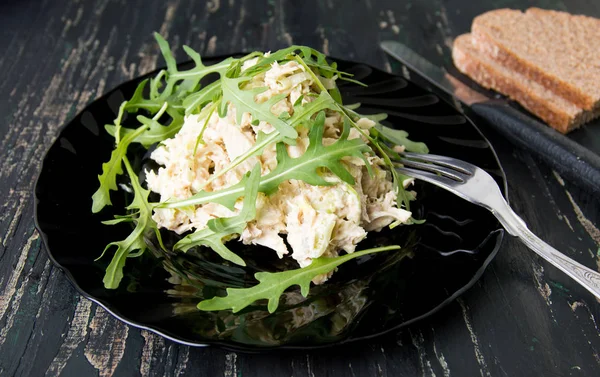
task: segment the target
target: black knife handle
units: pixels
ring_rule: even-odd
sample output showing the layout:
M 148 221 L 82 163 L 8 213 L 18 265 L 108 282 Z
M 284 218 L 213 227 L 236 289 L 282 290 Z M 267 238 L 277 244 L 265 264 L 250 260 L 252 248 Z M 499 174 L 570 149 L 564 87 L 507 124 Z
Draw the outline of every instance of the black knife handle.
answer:
M 518 146 L 536 154 L 564 177 L 572 181 L 584 185 L 587 190 L 600 194 L 600 157 L 572 140 L 511 106 L 504 100 L 493 100 L 487 102 L 472 104 L 471 108 L 473 112 L 485 119 L 490 126 Z

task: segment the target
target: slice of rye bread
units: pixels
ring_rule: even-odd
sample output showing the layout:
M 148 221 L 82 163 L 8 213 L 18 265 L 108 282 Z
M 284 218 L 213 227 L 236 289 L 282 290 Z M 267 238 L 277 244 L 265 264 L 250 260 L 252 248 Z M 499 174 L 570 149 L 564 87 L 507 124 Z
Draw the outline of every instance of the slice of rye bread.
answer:
M 600 109 L 600 19 L 562 12 L 530 8 L 524 13 L 518 10 L 502 9 L 487 12 L 475 18 L 472 25 L 473 42 L 477 48 L 501 64 L 535 81 L 586 110 Z
M 596 114 L 583 110 L 574 104 L 521 74 L 503 66 L 476 48 L 472 41 L 470 34 L 465 34 L 455 38 L 452 54 L 454 63 L 459 70 L 486 88 L 493 89 L 504 94 L 517 101 L 525 108 L 543 120 L 561 133 L 566 133 L 578 127 L 582 124 L 592 119 Z

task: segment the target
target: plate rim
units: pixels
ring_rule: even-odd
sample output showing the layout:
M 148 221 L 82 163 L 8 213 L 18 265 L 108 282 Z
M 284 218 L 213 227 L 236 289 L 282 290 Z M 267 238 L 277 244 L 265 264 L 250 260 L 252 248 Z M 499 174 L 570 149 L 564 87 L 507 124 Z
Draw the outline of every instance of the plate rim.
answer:
M 258 353 L 272 351 L 299 350 L 312 350 L 343 346 L 360 341 L 384 336 L 421 320 L 438 312 L 474 286 L 481 277 L 506 241 L 506 230 L 501 226 L 490 233 L 498 233 L 497 241 L 493 249 L 467 284 L 466 284 L 429 311 L 395 326 L 376 333 L 357 337 L 351 337 L 325 344 L 319 344 L 307 346 L 289 345 L 268 346 L 242 345 L 237 346 L 230 342 L 216 341 L 194 342 L 185 340 L 170 334 L 166 331 L 132 320 L 110 308 L 110 305 L 95 297 L 81 288 L 70 271 L 56 260 L 48 244 L 48 236 L 42 229 L 38 220 L 38 208 L 40 200 L 37 194 L 39 182 L 48 159 L 48 153 L 60 139 L 61 135 L 77 116 L 87 110 L 93 103 L 106 98 L 118 88 L 142 80 L 155 74 L 167 66 L 162 66 L 149 72 L 120 83 L 96 98 L 87 103 L 85 107 L 79 111 L 56 130 L 55 138 L 46 150 L 39 170 L 35 178 L 33 188 L 33 213 L 35 229 L 41 237 L 44 248 L 48 257 L 57 268 L 64 273 L 70 283 L 83 298 L 87 299 L 101 307 L 117 319 L 130 326 L 151 332 L 179 344 L 200 348 L 216 346 L 226 350 L 247 353 Z M 509 204 L 507 177 L 496 151 L 492 144 L 471 118 L 440 94 L 413 81 L 399 74 L 388 72 L 366 63 L 340 58 L 328 56 L 331 60 L 357 65 L 363 65 L 391 76 L 399 77 L 433 94 L 461 114 L 487 144 L 499 168 L 499 175 L 502 181 L 501 190 L 505 199 Z M 218 61 L 233 56 L 242 55 L 242 53 L 204 57 L 204 60 Z M 178 66 L 191 63 L 192 59 L 177 63 Z

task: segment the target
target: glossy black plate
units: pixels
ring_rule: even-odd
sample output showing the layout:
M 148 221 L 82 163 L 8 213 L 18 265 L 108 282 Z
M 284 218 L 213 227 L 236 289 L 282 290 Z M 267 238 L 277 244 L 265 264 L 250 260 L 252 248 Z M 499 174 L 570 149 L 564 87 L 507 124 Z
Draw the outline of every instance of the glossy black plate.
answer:
M 248 267 L 242 268 L 224 263 L 213 253 L 197 250 L 187 254 L 168 254 L 151 252 L 127 262 L 124 279 L 117 290 L 104 290 L 102 279 L 110 258 L 94 262 L 108 242 L 124 239 L 130 230 L 129 225 L 105 226 L 99 222 L 121 212 L 128 199 L 125 194 L 113 193 L 113 206 L 94 216 L 91 212 L 91 195 L 96 190 L 102 162 L 108 161 L 113 141 L 102 127 L 112 122 L 122 101 L 133 93 L 141 77 L 123 84 L 92 103 L 63 128 L 45 158 L 35 189 L 36 207 L 36 223 L 50 257 L 64 272 L 81 294 L 102 306 L 118 318 L 134 326 L 150 330 L 181 343 L 192 345 L 216 344 L 232 349 L 253 351 L 277 348 L 314 348 L 349 342 L 384 334 L 428 316 L 450 302 L 475 283 L 500 247 L 504 232 L 490 213 L 429 184 L 417 183 L 418 200 L 411 206 L 416 218 L 427 219 L 424 225 L 407 226 L 371 234 L 359 248 L 376 245 L 399 244 L 404 249 L 360 258 L 343 265 L 327 284 L 312 288 L 308 298 L 303 298 L 296 288 L 283 295 L 278 311 L 270 315 L 262 302 L 237 313 L 197 311 L 196 305 L 201 299 L 223 294 L 225 286 L 250 286 L 256 284 L 252 274 L 260 270 L 276 271 L 292 265 L 290 260 L 278 260 L 273 252 L 264 248 L 244 246 L 234 240 L 228 244 L 248 262 Z M 433 94 L 404 79 L 362 64 L 339 61 L 340 69 L 355 74 L 354 78 L 368 84 L 367 88 L 340 81 L 340 87 L 345 103 L 361 102 L 361 113 L 389 113 L 386 124 L 407 130 L 413 140 L 424 141 L 434 153 L 459 158 L 473 163 L 489 171 L 505 190 L 504 174 L 491 146 L 470 121 Z M 130 158 L 139 171 L 144 162 L 145 150 L 131 151 Z M 209 64 L 219 59 L 206 59 Z

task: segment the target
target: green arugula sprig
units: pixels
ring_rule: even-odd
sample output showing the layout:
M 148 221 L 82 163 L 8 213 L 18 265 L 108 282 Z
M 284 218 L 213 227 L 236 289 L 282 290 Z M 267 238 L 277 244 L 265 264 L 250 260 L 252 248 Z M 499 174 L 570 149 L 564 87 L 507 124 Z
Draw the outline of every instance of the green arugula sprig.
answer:
M 172 54 L 168 42 L 157 33 L 153 33 L 167 65 L 166 71 L 159 72 L 158 77 L 152 81 L 154 89 L 152 95 L 153 99 L 165 101 L 172 100 L 170 101 L 179 102 L 188 95 L 198 89 L 201 79 L 212 73 L 216 73 L 223 77 L 232 64 L 237 59 L 229 58 L 221 62 L 210 66 L 205 66 L 202 62 L 200 55 L 188 46 L 183 45 L 183 50 L 192 60 L 196 67 L 183 71 L 179 71 L 175 59 Z M 159 93 L 159 89 L 163 76 L 165 79 L 165 87 Z
M 112 205 L 110 197 L 110 190 L 117 190 L 117 185 L 116 181 L 117 175 L 123 174 L 122 162 L 126 155 L 127 149 L 133 140 L 140 135 L 146 130 L 145 125 L 135 130 L 130 132 L 124 137 L 120 141 L 112 152 L 109 161 L 102 164 L 102 174 L 98 176 L 100 182 L 100 186 L 92 197 L 92 212 L 97 213 L 98 212 L 107 205 Z
M 320 275 L 328 273 L 332 271 L 341 264 L 353 259 L 369 254 L 392 250 L 399 250 L 400 246 L 387 246 L 359 251 L 341 256 L 331 258 L 327 257 L 321 257 L 312 260 L 311 264 L 303 268 L 274 273 L 264 272 L 258 272 L 254 276 L 260 283 L 250 288 L 226 288 L 227 296 L 223 297 L 214 297 L 208 300 L 201 301 L 198 305 L 199 309 L 209 311 L 225 310 L 230 309 L 235 313 L 252 304 L 256 301 L 264 299 L 268 300 L 267 308 L 270 313 L 274 313 L 279 304 L 280 297 L 286 289 L 294 285 L 299 285 L 302 296 L 307 297 L 312 279 Z
M 340 93 L 333 83 L 335 78 L 355 82 L 349 74 L 339 71 L 335 64 L 329 64 L 324 54 L 305 46 L 292 46 L 265 56 L 260 53 L 252 53 L 240 58 L 230 58 L 210 66 L 204 65 L 199 54 L 183 45 L 184 52 L 192 59 L 193 67 L 187 70 L 179 70 L 168 44 L 160 35 L 154 34 L 167 66 L 151 79 L 140 82 L 132 97 L 121 105 L 114 124 L 104 127 L 115 139 L 115 147 L 108 162 L 103 164 L 98 189 L 93 196 L 92 212 L 98 212 L 111 203 L 110 192 L 117 189 L 117 176 L 122 174 L 124 164 L 131 183 L 135 198 L 127 208 L 130 213 L 105 222 L 110 225 L 128 222 L 135 224 L 132 232 L 125 240 L 111 243 L 105 248 L 103 255 L 112 248 L 117 247 L 105 274 L 104 283 L 106 288 L 116 289 L 123 276 L 123 268 L 128 257 L 140 256 L 146 249 L 145 237 L 154 233 L 163 247 L 158 228 L 152 217 L 155 208 L 187 208 L 211 202 L 221 204 L 232 210 L 239 199 L 243 197 L 242 210 L 234 217 L 213 219 L 208 222 L 207 227 L 186 235 L 174 246 L 175 250 L 186 251 L 195 246 L 208 246 L 225 259 L 240 265 L 245 265 L 244 261 L 224 245 L 226 241 L 241 233 L 249 222 L 255 219 L 258 192 L 268 195 L 274 193 L 282 182 L 292 179 L 302 180 L 312 185 L 331 185 L 322 176 L 323 169 L 329 170 L 344 182 L 354 184 L 354 179 L 341 161 L 347 157 L 361 158 L 370 170 L 366 156 L 377 154 L 385 160 L 393 176 L 397 193 L 407 207 L 410 198 L 403 190 L 400 177 L 396 175 L 388 154 L 396 156 L 388 143 L 401 143 L 409 149 L 423 150 L 422 145 L 409 141 L 406 134 L 386 128 L 376 118 L 377 126 L 368 132 L 357 126 L 356 122 L 361 116 L 354 111 L 355 107 L 343 106 Z M 187 199 L 175 202 L 153 203 L 148 202 L 149 191 L 141 186 L 127 159 L 127 151 L 131 143 L 138 143 L 147 148 L 173 136 L 182 128 L 184 116 L 195 114 L 204 121 L 204 126 L 199 134 L 195 149 L 201 144 L 203 131 L 213 113 L 225 116 L 231 103 L 235 108 L 238 124 L 243 113 L 250 113 L 253 125 L 264 120 L 276 129 L 268 134 L 259 131 L 255 145 L 211 176 L 206 185 L 272 145 L 276 147 L 277 167 L 263 177 L 258 165 L 236 185 L 215 192 L 201 191 Z M 365 254 L 398 248 L 394 246 L 358 252 L 340 257 L 315 259 L 311 265 L 302 269 L 271 274 L 263 273 L 255 275 L 260 283 L 253 288 L 228 290 L 229 296 L 203 301 L 198 307 L 203 310 L 233 309 L 237 311 L 258 299 L 269 299 L 269 311 L 276 310 L 280 294 L 292 285 L 301 285 L 303 295 L 307 294 L 310 281 L 316 276 L 330 271 L 346 261 Z M 246 88 L 251 79 L 267 71 L 275 61 L 283 65 L 289 61 L 299 62 L 312 79 L 317 92 L 306 102 L 302 96 L 293 105 L 293 112 L 275 116 L 270 109 L 286 95 L 275 96 L 262 103 L 256 102 L 256 96 L 267 88 Z M 344 118 L 342 134 L 336 142 L 325 147 L 322 142 L 326 111 L 338 111 Z M 309 146 L 304 154 L 296 158 L 290 158 L 285 145 L 295 143 L 300 127 L 309 128 Z M 122 126 L 126 113 L 135 114 L 136 128 Z M 209 74 L 217 74 L 219 79 L 202 88 L 200 81 Z M 369 143 L 360 138 L 349 140 L 348 136 L 353 126 Z M 242 71 L 243 63 L 256 58 L 255 65 Z
M 136 225 L 133 231 L 125 240 L 111 243 L 106 246 L 100 258 L 113 246 L 117 247 L 112 260 L 106 269 L 106 273 L 103 281 L 106 288 L 112 289 L 116 289 L 123 277 L 123 270 L 127 258 L 141 255 L 147 248 L 144 238 L 150 232 L 154 232 L 162 248 L 164 248 L 159 230 L 152 218 L 153 208 L 148 202 L 148 197 L 150 192 L 142 187 L 127 158 L 123 156 L 123 161 L 130 179 L 134 195 L 132 203 L 126 208 L 134 212 L 127 216 L 122 216 L 115 219 L 103 222 L 108 225 L 114 225 L 121 222 L 128 221 L 134 221 Z M 137 250 L 137 254 L 132 253 Z
M 149 118 L 143 115 L 138 115 L 136 118 L 141 124 L 146 126 L 143 132 L 135 137 L 132 142 L 141 144 L 146 148 L 148 148 L 154 144 L 159 143 L 166 139 L 173 137 L 181 128 L 184 121 L 183 117 L 177 110 L 166 107 L 165 113 L 169 115 L 171 119 L 169 124 L 165 125 L 161 124 L 156 118 Z M 117 129 L 117 125 L 106 125 L 105 128 L 111 136 L 115 136 Z M 125 128 L 121 128 L 121 134 L 125 136 L 135 131 L 131 129 Z
M 253 119 L 266 122 L 272 125 L 283 138 L 296 139 L 298 135 L 294 127 L 284 120 L 272 113 L 271 108 L 288 95 L 284 93 L 272 97 L 268 100 L 262 103 L 256 103 L 255 96 L 267 90 L 267 88 L 257 88 L 246 90 L 241 90 L 240 85 L 249 81 L 252 77 L 241 77 L 235 78 L 221 77 L 222 97 L 221 105 L 219 112 L 219 117 L 225 117 L 227 113 L 228 104 L 234 105 L 236 109 L 236 123 L 241 125 L 241 120 L 244 113 L 250 113 Z

